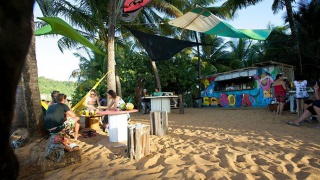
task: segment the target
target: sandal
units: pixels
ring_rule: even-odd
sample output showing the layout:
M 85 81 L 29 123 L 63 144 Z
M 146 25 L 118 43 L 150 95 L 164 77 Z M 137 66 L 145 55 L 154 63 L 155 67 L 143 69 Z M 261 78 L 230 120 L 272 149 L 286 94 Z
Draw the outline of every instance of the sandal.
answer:
M 285 122 L 289 125 L 295 126 L 297 127 L 301 126 L 291 121 L 289 122 Z
M 68 152 L 75 151 L 80 149 L 78 145 L 79 144 L 74 143 L 70 143 L 70 144 L 65 146 L 65 150 Z
M 81 133 L 83 134 L 81 135 L 85 138 L 87 138 L 91 137 L 96 136 L 96 131 L 94 130 L 90 130 L 86 132 Z

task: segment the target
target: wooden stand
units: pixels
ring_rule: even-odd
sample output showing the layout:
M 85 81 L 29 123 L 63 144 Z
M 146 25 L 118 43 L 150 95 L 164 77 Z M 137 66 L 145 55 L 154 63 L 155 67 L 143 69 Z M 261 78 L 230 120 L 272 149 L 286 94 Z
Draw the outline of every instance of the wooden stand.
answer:
M 150 130 L 151 135 L 162 136 L 166 135 L 168 130 L 168 116 L 166 111 L 151 111 L 150 114 L 150 120 L 151 132 Z
M 130 157 L 130 159 L 134 159 L 138 161 L 139 160 L 143 157 L 149 154 L 150 154 L 150 127 L 149 125 L 141 124 L 136 124 L 134 125 L 129 125 L 128 128 L 128 132 L 127 151 L 128 157 Z
M 101 115 L 93 115 L 89 116 L 81 116 L 84 117 L 85 121 L 85 128 L 89 128 L 98 130 L 99 129 L 99 122 L 101 118 Z M 97 128 L 98 126 L 98 129 L 95 128 Z
M 96 130 L 100 130 L 100 124 L 99 126 L 100 118 L 101 117 L 92 117 L 89 119 L 90 127 L 90 128 Z

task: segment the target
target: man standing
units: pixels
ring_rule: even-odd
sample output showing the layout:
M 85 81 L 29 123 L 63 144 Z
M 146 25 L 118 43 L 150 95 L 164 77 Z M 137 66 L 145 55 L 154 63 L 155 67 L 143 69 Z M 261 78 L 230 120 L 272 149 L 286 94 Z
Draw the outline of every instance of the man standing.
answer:
M 54 104 L 48 107 L 46 115 L 45 125 L 46 129 L 49 133 L 56 133 L 61 131 L 65 129 L 72 130 L 74 130 L 74 140 L 77 140 L 80 126 L 80 121 L 79 123 L 80 118 L 76 116 L 76 115 L 66 104 L 66 95 L 64 94 L 58 94 L 56 98 L 57 103 Z

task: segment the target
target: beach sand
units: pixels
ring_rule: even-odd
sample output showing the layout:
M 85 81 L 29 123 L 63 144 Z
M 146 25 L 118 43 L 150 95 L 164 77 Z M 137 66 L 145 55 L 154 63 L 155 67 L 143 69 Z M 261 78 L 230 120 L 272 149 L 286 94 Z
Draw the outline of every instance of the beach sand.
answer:
M 169 128 L 167 135 L 161 137 L 150 135 L 150 154 L 137 161 L 127 157 L 125 144 L 109 142 L 108 134 L 102 131 L 97 131 L 97 136 L 89 138 L 79 138 L 78 144 L 80 145 L 82 162 L 48 172 L 43 172 L 42 176 L 37 176 L 46 179 L 121 179 L 230 179 L 319 179 L 320 171 L 320 141 L 319 134 L 320 130 L 317 123 L 310 123 L 297 127 L 287 125 L 285 121 L 295 120 L 298 116 L 284 111 L 284 115 L 277 115 L 266 108 L 242 108 L 238 109 L 224 108 L 184 108 L 184 114 L 180 114 L 178 109 L 174 109 L 168 114 Z M 37 143 L 31 143 L 15 150 L 19 160 L 20 164 L 25 164 L 37 156 L 44 156 L 42 152 L 31 152 L 32 146 L 37 146 Z M 150 124 L 150 114 L 132 113 L 131 118 L 133 123 Z M 19 179 L 29 179 L 25 176 Z M 21 171 L 26 170 L 22 167 Z

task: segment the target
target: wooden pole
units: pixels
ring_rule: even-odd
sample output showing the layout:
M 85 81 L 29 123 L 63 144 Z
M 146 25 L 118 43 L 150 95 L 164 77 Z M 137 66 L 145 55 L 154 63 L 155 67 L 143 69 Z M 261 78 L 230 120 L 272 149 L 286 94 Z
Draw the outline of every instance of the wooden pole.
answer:
M 180 114 L 184 114 L 184 107 L 183 96 L 181 95 L 179 95 L 179 112 Z

